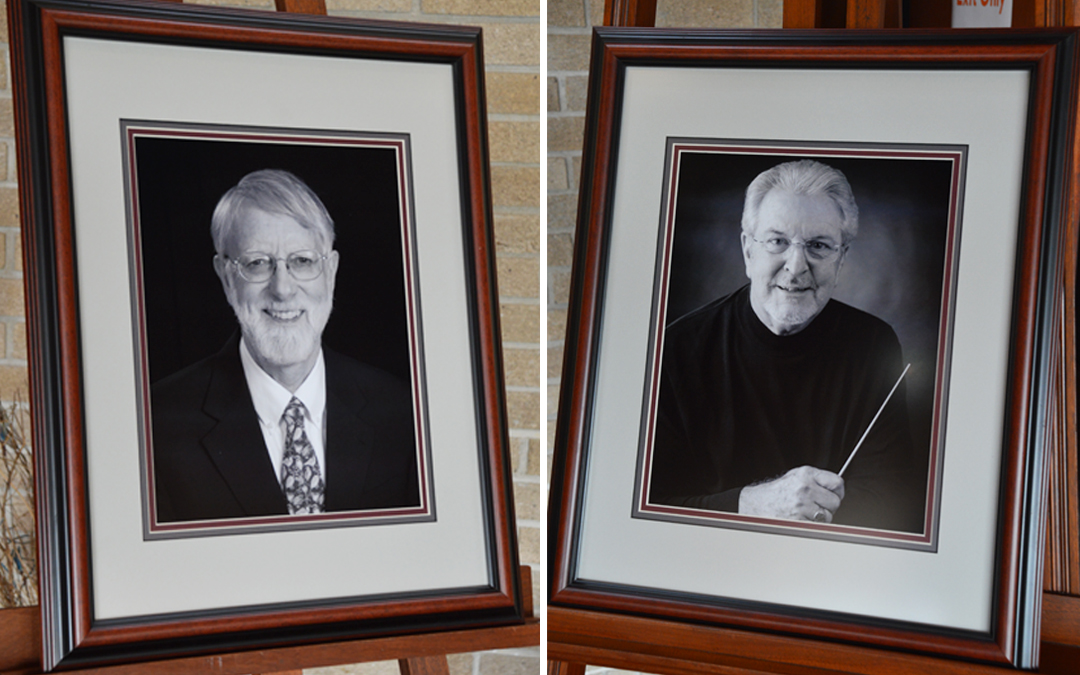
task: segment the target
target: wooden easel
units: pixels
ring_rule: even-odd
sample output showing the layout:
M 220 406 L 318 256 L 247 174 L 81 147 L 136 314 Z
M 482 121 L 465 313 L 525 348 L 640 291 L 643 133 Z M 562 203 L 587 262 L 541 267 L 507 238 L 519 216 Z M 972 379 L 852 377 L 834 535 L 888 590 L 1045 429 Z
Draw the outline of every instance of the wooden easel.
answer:
M 1002 668 L 790 637 L 708 627 L 561 607 L 548 607 L 548 675 L 584 675 L 586 664 L 675 675 L 778 673 L 860 673 L 865 674 L 936 673 L 954 675 L 999 674 Z M 1056 380 L 1055 414 L 1059 429 L 1051 455 L 1050 511 L 1042 624 L 1040 673 L 1076 673 L 1080 667 L 1080 504 L 1078 493 L 1076 338 L 1076 303 L 1079 200 L 1075 189 L 1066 214 L 1066 250 L 1073 252 L 1064 263 L 1064 293 L 1059 300 L 1064 316 L 1059 336 L 1061 364 Z M 902 25 L 900 0 L 783 0 L 783 28 L 898 28 Z M 1014 0 L 1014 27 L 1080 26 L 1080 0 Z M 655 25 L 657 0 L 605 0 L 604 26 L 646 27 Z M 949 28 L 952 19 L 948 0 L 910 0 L 906 25 L 919 28 Z M 1072 157 L 1072 176 L 1080 176 L 1080 156 Z

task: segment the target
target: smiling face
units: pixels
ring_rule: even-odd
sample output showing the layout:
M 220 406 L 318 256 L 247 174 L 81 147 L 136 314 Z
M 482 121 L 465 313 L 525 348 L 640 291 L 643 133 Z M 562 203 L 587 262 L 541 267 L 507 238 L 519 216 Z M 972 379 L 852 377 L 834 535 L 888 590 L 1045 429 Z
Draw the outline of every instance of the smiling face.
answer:
M 338 257 L 337 251 L 329 251 L 318 230 L 305 228 L 290 216 L 265 212 L 256 208 L 247 208 L 239 215 L 214 263 L 229 303 L 238 319 L 245 342 L 258 365 L 276 380 L 290 388 L 301 384 L 316 362 L 321 342 L 321 335 L 331 312 Z M 252 282 L 241 276 L 233 261 L 242 254 L 263 253 L 277 259 L 277 267 L 268 281 Z M 309 281 L 298 281 L 286 268 L 284 260 L 297 251 L 313 251 L 326 257 L 321 275 Z
M 845 254 L 841 229 L 842 215 L 836 203 L 824 194 L 807 195 L 797 194 L 782 188 L 774 188 L 766 194 L 760 205 L 754 235 L 742 232 L 742 248 L 747 275 L 751 282 L 750 301 L 755 314 L 774 334 L 783 335 L 795 333 L 805 328 L 823 309 L 834 291 Z M 806 244 L 814 245 L 814 241 L 832 247 L 841 247 L 838 253 L 827 259 L 820 260 L 806 254 Z M 769 253 L 761 242 L 779 238 L 792 242 L 783 253 Z

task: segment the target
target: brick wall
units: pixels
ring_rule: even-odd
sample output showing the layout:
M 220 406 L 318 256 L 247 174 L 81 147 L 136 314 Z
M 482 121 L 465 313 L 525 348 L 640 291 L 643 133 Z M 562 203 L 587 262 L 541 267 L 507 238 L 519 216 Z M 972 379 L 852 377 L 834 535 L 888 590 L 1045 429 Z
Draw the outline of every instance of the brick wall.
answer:
M 22 275 L 22 257 L 19 224 L 15 158 L 14 129 L 9 71 L 9 54 L 5 43 L 0 64 L 0 400 L 26 399 L 27 382 L 26 339 Z M 7 36 L 6 5 L 1 20 L 3 26 L 1 36 Z
M 533 567 L 534 603 L 538 607 L 543 575 L 540 565 L 541 474 L 541 383 L 540 230 L 541 0 L 327 0 L 329 14 L 355 17 L 480 25 L 483 29 L 496 243 L 515 493 L 521 561 Z M 11 98 L 8 45 L 4 42 L 0 76 L 0 402 L 25 395 L 27 383 L 25 330 Z M 535 648 L 455 655 L 450 658 L 452 675 L 523 675 L 540 672 L 539 650 Z M 397 673 L 397 662 L 307 670 L 310 675 Z M 273 10 L 273 0 L 198 0 L 207 4 L 226 4 Z M 0 1 L 3 25 L 0 36 L 7 36 L 6 9 Z

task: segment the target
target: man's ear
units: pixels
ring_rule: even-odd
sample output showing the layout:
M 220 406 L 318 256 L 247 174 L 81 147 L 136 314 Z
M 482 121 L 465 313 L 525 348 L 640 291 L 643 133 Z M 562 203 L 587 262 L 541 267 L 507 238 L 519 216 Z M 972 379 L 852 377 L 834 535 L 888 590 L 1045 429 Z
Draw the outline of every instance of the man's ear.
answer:
M 325 273 L 328 278 L 328 282 L 331 293 L 333 292 L 339 261 L 339 254 L 337 250 L 331 250 L 327 256 Z
M 224 289 L 228 289 L 230 281 L 227 272 L 227 268 L 228 262 L 224 255 L 219 253 L 213 257 L 213 267 L 222 284 Z
M 749 276 L 749 266 L 752 256 L 752 246 L 753 240 L 747 232 L 742 231 L 740 237 L 742 252 L 747 275 Z

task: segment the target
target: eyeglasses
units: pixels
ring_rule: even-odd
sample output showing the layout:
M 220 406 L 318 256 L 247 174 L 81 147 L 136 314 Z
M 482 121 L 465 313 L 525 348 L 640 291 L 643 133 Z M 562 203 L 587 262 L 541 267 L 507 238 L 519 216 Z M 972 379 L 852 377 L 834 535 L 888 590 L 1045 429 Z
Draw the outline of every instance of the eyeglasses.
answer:
M 847 245 L 835 245 L 819 240 L 813 240 L 805 242 L 792 241 L 784 237 L 772 237 L 763 241 L 750 236 L 754 242 L 761 244 L 768 253 L 779 255 L 784 253 L 792 246 L 801 246 L 804 250 L 807 257 L 817 261 L 828 261 L 833 259 L 846 249 Z
M 328 258 L 313 251 L 299 251 L 289 254 L 288 258 L 277 258 L 266 253 L 257 252 L 245 253 L 234 259 L 223 254 L 224 259 L 235 265 L 241 277 L 250 282 L 261 283 L 270 280 L 277 268 L 277 262 L 282 259 L 290 273 L 297 281 L 310 281 L 319 277 L 323 271 L 323 263 Z

